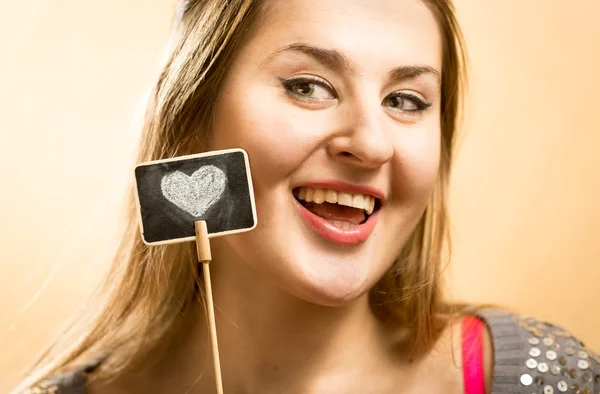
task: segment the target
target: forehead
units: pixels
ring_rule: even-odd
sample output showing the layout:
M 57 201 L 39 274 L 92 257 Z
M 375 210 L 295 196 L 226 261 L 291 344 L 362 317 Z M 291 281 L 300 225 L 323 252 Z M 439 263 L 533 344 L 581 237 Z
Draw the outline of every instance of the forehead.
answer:
M 295 42 L 300 42 L 324 48 L 335 49 L 343 53 L 349 61 L 351 67 L 361 71 L 381 69 L 387 71 L 400 65 L 426 65 L 441 71 L 442 47 L 438 25 L 433 14 L 422 0 L 265 0 L 267 4 L 264 17 L 249 45 L 264 57 L 268 56 L 282 46 Z

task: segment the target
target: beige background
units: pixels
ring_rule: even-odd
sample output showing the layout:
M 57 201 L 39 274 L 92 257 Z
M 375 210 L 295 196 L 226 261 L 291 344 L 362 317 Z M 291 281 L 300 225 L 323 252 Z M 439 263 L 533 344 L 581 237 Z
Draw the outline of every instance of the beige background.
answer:
M 450 276 L 453 294 L 458 299 L 502 304 L 565 326 L 590 345 L 600 350 L 600 232 L 599 121 L 600 61 L 600 0 L 505 0 L 499 1 L 457 0 L 457 7 L 471 53 L 472 91 L 469 112 L 453 177 L 452 208 L 455 249 Z M 21 370 L 80 305 L 104 272 L 116 238 L 113 222 L 129 176 L 127 170 L 137 135 L 134 119 L 142 99 L 157 70 L 166 43 L 173 6 L 173 0 L 106 0 L 99 2 L 72 0 L 30 0 L 0 4 L 0 37 L 2 52 L 0 71 L 1 156 L 0 245 L 0 393 L 15 383 Z

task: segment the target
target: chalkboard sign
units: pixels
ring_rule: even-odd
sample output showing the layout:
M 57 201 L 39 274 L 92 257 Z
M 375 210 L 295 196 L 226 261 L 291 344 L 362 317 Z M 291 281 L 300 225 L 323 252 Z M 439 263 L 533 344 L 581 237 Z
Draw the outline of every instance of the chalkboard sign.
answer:
M 206 220 L 209 237 L 219 236 L 251 230 L 256 226 L 257 220 L 250 169 L 247 153 L 241 149 L 230 149 L 149 162 L 138 165 L 135 169 L 135 180 L 139 212 L 141 217 L 141 229 L 143 241 L 147 244 L 154 245 L 195 240 L 195 221 Z

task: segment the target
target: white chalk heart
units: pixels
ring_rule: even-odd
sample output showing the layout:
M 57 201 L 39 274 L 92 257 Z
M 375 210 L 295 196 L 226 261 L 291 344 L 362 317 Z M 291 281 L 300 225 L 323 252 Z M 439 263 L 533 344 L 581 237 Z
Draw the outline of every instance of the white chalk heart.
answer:
M 180 171 L 175 171 L 171 173 L 164 175 L 161 181 L 161 190 L 165 198 L 179 208 L 197 217 L 202 215 L 213 205 L 219 200 L 225 188 L 227 181 L 225 174 L 222 170 L 212 165 L 208 165 L 200 168 L 189 176 Z

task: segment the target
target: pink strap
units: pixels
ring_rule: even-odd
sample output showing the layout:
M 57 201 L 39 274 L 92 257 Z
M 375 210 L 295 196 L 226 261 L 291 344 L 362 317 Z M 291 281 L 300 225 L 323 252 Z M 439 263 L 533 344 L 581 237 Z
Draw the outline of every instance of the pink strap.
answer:
M 481 320 L 471 316 L 466 316 L 462 322 L 462 346 L 463 374 L 465 394 L 485 394 L 485 381 L 483 365 L 483 351 L 482 340 L 483 324 Z

